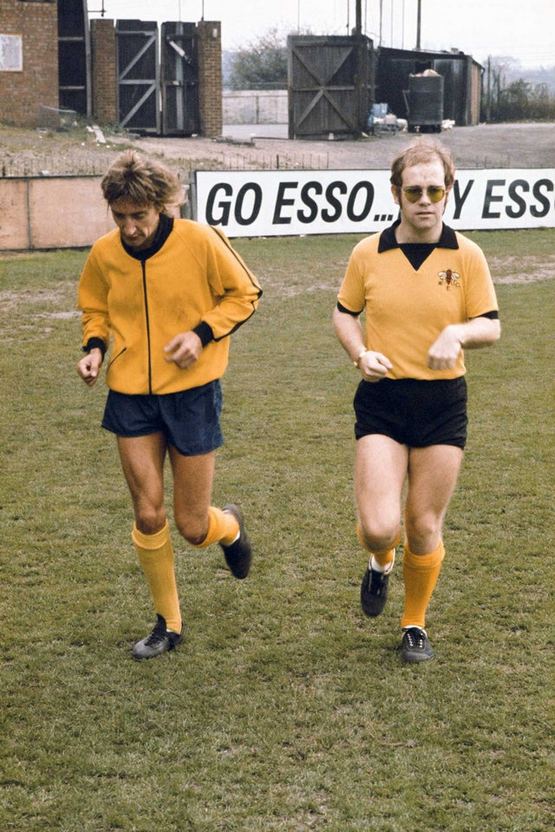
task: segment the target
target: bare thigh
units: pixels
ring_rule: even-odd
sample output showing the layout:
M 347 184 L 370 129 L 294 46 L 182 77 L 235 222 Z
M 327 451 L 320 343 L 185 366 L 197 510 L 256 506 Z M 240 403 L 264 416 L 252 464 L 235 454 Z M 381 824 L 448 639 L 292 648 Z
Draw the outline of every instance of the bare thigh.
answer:
M 463 451 L 458 447 L 447 445 L 434 445 L 424 448 L 411 448 L 409 456 L 408 487 L 405 516 L 406 530 L 409 547 L 415 554 L 424 554 L 436 548 L 441 537 L 445 515 L 456 485 L 463 457 Z
M 194 544 L 200 543 L 205 539 L 208 529 L 208 510 L 211 503 L 215 464 L 215 452 L 192 456 L 185 456 L 170 445 L 169 452 L 173 472 L 174 490 L 174 513 L 176 524 L 181 534 L 190 542 Z
M 146 534 L 151 534 L 161 530 L 166 520 L 164 505 L 163 472 L 167 444 L 163 433 L 154 433 L 146 436 L 134 437 L 116 437 L 122 467 L 132 499 L 137 529 Z
M 369 547 L 382 552 L 395 543 L 400 531 L 402 490 L 407 473 L 408 459 L 408 448 L 383 434 L 371 434 L 358 440 L 356 446 L 355 479 L 355 494 L 359 519 L 362 530 Z

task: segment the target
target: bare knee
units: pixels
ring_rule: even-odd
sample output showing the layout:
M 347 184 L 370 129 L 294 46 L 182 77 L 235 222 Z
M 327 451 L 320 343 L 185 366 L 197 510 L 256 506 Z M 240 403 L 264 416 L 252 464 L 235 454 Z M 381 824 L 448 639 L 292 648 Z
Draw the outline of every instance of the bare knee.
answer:
M 442 518 L 434 514 L 427 513 L 414 517 L 407 516 L 406 521 L 406 527 L 407 539 L 410 550 L 418 554 L 424 554 L 431 551 L 436 548 L 441 537 L 442 531 Z
M 208 531 L 208 517 L 201 517 L 182 513 L 175 516 L 175 520 L 178 531 L 185 540 L 192 545 L 197 546 L 201 544 L 206 538 Z
M 144 534 L 154 534 L 162 529 L 166 522 L 166 515 L 163 508 L 157 508 L 151 505 L 144 505 L 135 508 L 135 523 L 138 530 Z
M 369 550 L 377 552 L 387 551 L 396 545 L 399 539 L 400 525 L 399 517 L 394 517 L 388 518 L 384 516 L 377 517 L 361 516 L 360 521 L 360 529 L 362 538 L 364 543 Z

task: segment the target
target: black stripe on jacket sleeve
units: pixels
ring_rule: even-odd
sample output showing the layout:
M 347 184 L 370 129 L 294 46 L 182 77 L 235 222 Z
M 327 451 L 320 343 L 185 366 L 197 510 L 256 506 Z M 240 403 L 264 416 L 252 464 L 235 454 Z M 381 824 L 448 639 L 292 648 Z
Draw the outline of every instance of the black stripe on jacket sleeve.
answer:
M 248 278 L 251 284 L 256 290 L 256 297 L 255 301 L 251 301 L 252 309 L 247 317 L 235 323 L 233 327 L 226 333 L 218 337 L 212 335 L 213 339 L 217 342 L 231 335 L 235 332 L 252 317 L 256 310 L 256 302 L 262 297 L 263 292 L 255 277 L 232 246 L 224 233 L 214 226 L 208 226 L 212 232 L 216 234 L 220 241 L 229 251 L 240 266 Z
M 239 264 L 249 279 L 250 283 L 257 289 L 257 300 L 262 296 L 263 291 L 257 282 L 254 276 L 238 254 L 234 249 L 225 235 L 217 228 L 213 226 L 207 226 L 213 231 Z

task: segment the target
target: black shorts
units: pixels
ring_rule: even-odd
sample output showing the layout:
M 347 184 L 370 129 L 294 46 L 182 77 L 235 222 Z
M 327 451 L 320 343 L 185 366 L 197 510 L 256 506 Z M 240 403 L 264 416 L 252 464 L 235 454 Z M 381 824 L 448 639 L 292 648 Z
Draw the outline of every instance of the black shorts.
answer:
M 220 425 L 220 417 L 222 405 L 222 393 L 219 381 L 215 380 L 207 384 L 180 392 L 162 395 L 132 395 L 109 391 L 101 427 L 123 437 L 136 437 L 162 432 L 168 440 L 181 454 L 189 456 L 209 453 L 222 445 L 223 441 Z
M 409 379 L 392 380 L 384 379 L 374 383 L 361 381 L 355 394 L 354 407 L 356 416 L 355 431 L 356 440 L 370 434 L 383 434 L 408 447 L 426 447 L 431 445 L 446 444 L 464 448 L 467 434 L 467 390 L 464 376 L 455 379 L 428 381 Z

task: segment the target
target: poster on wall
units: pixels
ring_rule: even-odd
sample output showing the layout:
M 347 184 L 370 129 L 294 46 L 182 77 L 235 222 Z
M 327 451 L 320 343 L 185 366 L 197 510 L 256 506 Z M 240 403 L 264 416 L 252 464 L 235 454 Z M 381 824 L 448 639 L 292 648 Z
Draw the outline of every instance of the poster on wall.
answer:
M 397 218 L 398 210 L 391 193 L 388 171 L 340 170 L 339 171 L 198 171 L 195 175 L 194 211 L 197 221 L 220 227 L 229 237 L 245 237 L 376 232 L 386 227 Z M 446 223 L 459 230 L 475 230 L 555 227 L 555 169 L 493 169 L 489 170 L 460 170 L 450 194 L 445 214 Z
M 22 35 L 9 35 L 0 33 L 0 71 L 22 71 L 23 67 Z

